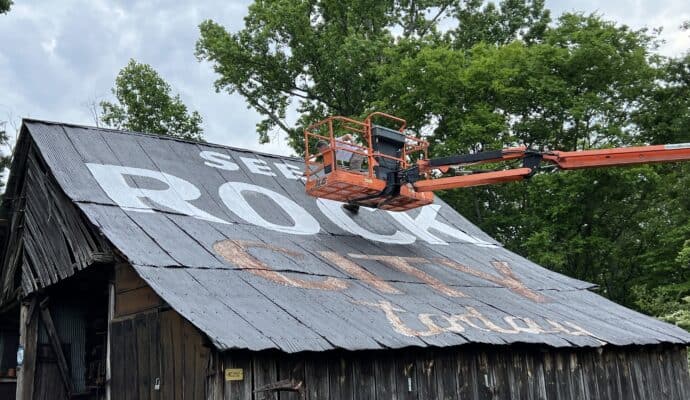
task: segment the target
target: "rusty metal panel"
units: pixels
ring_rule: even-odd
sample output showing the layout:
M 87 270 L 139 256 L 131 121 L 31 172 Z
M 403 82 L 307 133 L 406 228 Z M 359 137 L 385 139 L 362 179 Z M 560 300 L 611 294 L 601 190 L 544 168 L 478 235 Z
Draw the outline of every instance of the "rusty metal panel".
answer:
M 344 210 L 336 203 L 307 197 L 299 172 L 303 164 L 300 159 L 262 154 L 240 149 L 109 130 L 32 121 L 25 124 L 57 181 L 94 226 L 127 258 L 144 280 L 170 305 L 204 333 L 220 349 L 278 349 L 289 353 L 343 348 L 349 350 L 419 347 L 443 347 L 475 343 L 493 344 L 532 343 L 558 347 L 596 347 L 607 345 L 690 343 L 690 335 L 679 328 L 626 309 L 588 291 L 593 285 L 549 271 L 507 250 L 439 199 L 432 205 L 402 214 L 362 209 L 356 215 Z

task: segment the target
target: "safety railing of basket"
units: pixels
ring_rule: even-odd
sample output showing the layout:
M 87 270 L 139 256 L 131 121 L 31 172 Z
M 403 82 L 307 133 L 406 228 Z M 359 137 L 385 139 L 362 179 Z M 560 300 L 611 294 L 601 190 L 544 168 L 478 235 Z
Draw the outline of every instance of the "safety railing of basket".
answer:
M 316 162 L 319 156 L 322 156 L 328 152 L 332 152 L 334 169 L 338 168 L 336 154 L 341 151 L 359 155 L 367 159 L 367 173 L 369 177 L 374 177 L 374 166 L 378 164 L 377 159 L 383 158 L 393 160 L 400 163 L 404 169 L 409 165 L 408 157 L 420 152 L 422 158 L 427 158 L 428 142 L 414 136 L 403 134 L 407 123 L 403 119 L 379 112 L 373 112 L 363 122 L 342 116 L 332 116 L 311 125 L 305 129 L 305 177 L 309 180 L 318 178 L 317 173 L 323 169 L 323 163 Z M 374 118 L 382 118 L 391 120 L 400 124 L 398 129 L 405 137 L 406 143 L 400 158 L 373 151 L 372 144 L 371 129 Z M 312 151 L 312 142 L 320 140 L 328 141 L 329 147 L 325 152 Z M 337 138 L 348 133 L 356 137 L 365 145 L 343 141 Z M 317 169 L 312 169 L 315 165 Z
M 373 175 L 373 167 L 371 159 L 371 144 L 369 131 L 365 123 L 350 118 L 339 116 L 332 116 L 318 122 L 306 128 L 304 132 L 305 138 L 305 174 L 307 180 L 316 179 L 316 174 L 323 169 L 323 164 L 315 161 L 319 157 L 329 152 L 333 154 L 333 168 L 337 170 L 338 166 L 336 154 L 340 151 L 358 155 L 370 160 L 368 161 L 368 173 Z M 317 142 L 321 140 L 328 142 L 329 146 L 327 150 L 319 153 L 315 148 L 312 152 L 312 142 Z M 348 133 L 360 140 L 364 145 L 358 144 L 356 141 L 350 142 L 337 139 Z M 317 166 L 316 170 L 312 169 L 313 166 Z

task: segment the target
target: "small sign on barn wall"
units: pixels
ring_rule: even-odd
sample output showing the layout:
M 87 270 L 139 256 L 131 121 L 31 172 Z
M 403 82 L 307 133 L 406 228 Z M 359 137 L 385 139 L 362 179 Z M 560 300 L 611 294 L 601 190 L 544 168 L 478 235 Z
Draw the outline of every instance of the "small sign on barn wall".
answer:
M 225 380 L 228 381 L 239 381 L 243 380 L 243 369 L 239 368 L 229 368 L 225 369 Z

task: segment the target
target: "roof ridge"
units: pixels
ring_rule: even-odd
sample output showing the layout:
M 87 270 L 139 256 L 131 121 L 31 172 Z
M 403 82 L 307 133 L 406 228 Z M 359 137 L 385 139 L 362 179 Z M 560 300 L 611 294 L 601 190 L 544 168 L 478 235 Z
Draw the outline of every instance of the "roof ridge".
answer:
M 226 149 L 254 154 L 274 158 L 286 159 L 298 161 L 303 161 L 303 157 L 293 156 L 287 156 L 232 146 L 209 142 L 186 139 L 156 134 L 118 129 L 106 127 L 101 127 L 82 124 L 62 122 L 38 119 L 24 117 L 21 124 L 30 123 L 38 123 L 47 125 L 64 126 L 73 127 L 91 130 L 96 130 L 109 132 L 126 135 L 148 137 L 163 140 L 167 140 L 184 143 L 200 145 L 211 147 Z

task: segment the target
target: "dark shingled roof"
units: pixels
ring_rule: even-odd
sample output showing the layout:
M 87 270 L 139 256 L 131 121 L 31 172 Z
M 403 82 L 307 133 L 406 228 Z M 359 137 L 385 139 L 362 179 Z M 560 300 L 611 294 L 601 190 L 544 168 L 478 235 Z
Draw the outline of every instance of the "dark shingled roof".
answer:
M 319 201 L 306 195 L 299 176 L 302 160 L 263 154 L 245 150 L 119 131 L 27 120 L 23 124 L 52 173 L 68 197 L 134 267 L 138 274 L 171 306 L 208 336 L 218 349 L 277 349 L 289 352 L 341 348 L 349 350 L 458 345 L 469 343 L 507 344 L 521 342 L 563 347 L 690 342 L 690 335 L 681 329 L 622 307 L 587 290 L 593 285 L 547 270 L 507 250 L 440 200 L 423 210 L 414 210 L 405 215 L 361 209 L 357 215 L 349 214 L 334 203 Z

